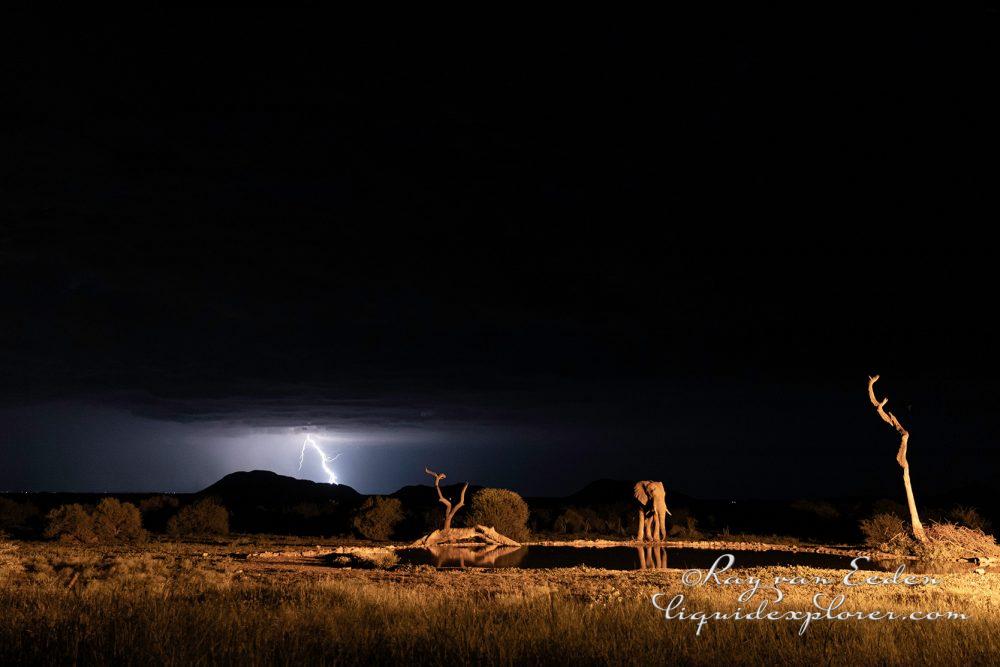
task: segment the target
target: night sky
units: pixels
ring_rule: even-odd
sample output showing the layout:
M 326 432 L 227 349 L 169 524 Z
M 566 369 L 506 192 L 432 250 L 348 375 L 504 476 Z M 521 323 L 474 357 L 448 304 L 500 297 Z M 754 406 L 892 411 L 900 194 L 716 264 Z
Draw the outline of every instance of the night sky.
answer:
M 995 244 L 998 140 L 997 12 L 986 10 L 955 27 L 940 17 L 711 17 L 562 23 L 474 21 L 461 31 L 350 23 L 333 16 L 224 11 L 75 20 L 20 17 L 5 24 L 0 141 L 0 490 L 194 491 L 235 470 L 264 469 L 325 482 L 318 458 L 308 455 L 297 470 L 305 431 L 341 455 L 333 465 L 341 482 L 369 494 L 427 481 L 425 464 L 460 480 L 537 495 L 569 494 L 595 478 L 663 479 L 669 488 L 705 498 L 901 495 L 895 434 L 877 417 L 865 394 L 868 373 L 882 374 L 878 389 L 912 434 L 909 458 L 917 494 L 996 479 L 1000 420 Z

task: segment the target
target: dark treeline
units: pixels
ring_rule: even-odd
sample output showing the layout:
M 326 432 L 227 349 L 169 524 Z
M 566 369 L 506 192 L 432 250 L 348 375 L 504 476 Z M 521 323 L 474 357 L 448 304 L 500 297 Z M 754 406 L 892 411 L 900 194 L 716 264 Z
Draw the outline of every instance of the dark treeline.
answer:
M 232 473 L 200 492 L 188 494 L 124 493 L 116 494 L 63 493 L 0 493 L 0 532 L 24 539 L 43 538 L 53 510 L 74 504 L 91 511 L 106 497 L 134 505 L 141 513 L 143 529 L 154 534 L 182 534 L 200 531 L 202 513 L 225 508 L 227 530 L 203 529 L 207 532 L 309 536 L 369 536 L 358 530 L 357 515 L 373 505 L 366 496 L 345 485 L 332 485 L 290 478 L 265 471 Z M 667 500 L 672 516 L 668 518 L 669 539 L 697 539 L 743 535 L 788 537 L 804 541 L 860 543 L 863 537 L 858 523 L 880 513 L 906 517 L 902 498 L 799 499 L 794 501 L 701 499 L 668 490 Z M 528 497 L 528 528 L 536 539 L 561 536 L 628 539 L 635 536 L 637 526 L 636 507 L 629 481 L 600 480 L 567 497 Z M 387 534 L 398 540 L 412 540 L 440 526 L 443 510 L 433 487 L 413 484 L 388 495 L 379 509 L 391 523 Z M 998 511 L 985 489 L 969 488 L 962 493 L 926 498 L 922 504 L 929 521 L 951 521 L 990 530 Z M 460 484 L 441 486 L 445 496 L 458 499 Z M 469 486 L 468 497 L 473 498 L 482 487 Z M 469 512 L 468 505 L 458 516 Z

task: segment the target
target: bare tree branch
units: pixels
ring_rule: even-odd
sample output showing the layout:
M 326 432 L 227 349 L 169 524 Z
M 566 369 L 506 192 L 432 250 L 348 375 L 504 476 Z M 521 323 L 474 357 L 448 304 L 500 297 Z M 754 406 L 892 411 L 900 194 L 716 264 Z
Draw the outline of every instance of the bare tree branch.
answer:
M 468 487 L 467 481 L 463 486 L 460 495 L 460 499 L 458 503 L 451 511 L 453 516 L 461 507 L 465 506 L 464 505 L 466 492 Z
M 458 504 L 453 507 L 451 501 L 443 495 L 440 486 L 440 480 L 446 478 L 445 473 L 437 473 L 430 470 L 429 467 L 425 467 L 425 472 L 434 477 L 434 483 L 439 497 L 439 501 L 445 506 L 445 513 L 444 530 L 450 529 L 452 519 L 459 509 L 464 506 L 466 491 L 468 487 L 467 481 L 462 488 Z
M 451 502 L 443 496 L 439 484 L 440 480 L 445 478 L 447 476 L 442 473 L 435 473 L 425 466 L 425 472 L 433 477 L 434 477 L 434 484 L 439 496 L 439 500 L 446 505 L 446 511 L 450 511 L 451 507 Z
M 901 424 L 893 413 L 885 411 L 884 408 L 888 401 L 888 397 L 879 402 L 875 396 L 873 387 L 880 375 L 869 376 L 868 392 L 870 399 L 880 417 L 897 431 L 901 436 L 901 442 L 896 459 L 900 466 L 904 468 L 908 467 L 906 456 L 908 444 L 909 433 Z

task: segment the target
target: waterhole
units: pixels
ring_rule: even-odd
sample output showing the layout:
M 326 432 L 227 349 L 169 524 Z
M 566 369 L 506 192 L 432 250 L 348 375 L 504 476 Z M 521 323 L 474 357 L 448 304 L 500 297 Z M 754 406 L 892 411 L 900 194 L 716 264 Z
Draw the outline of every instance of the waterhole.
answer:
M 397 554 L 401 564 L 423 564 L 440 568 L 473 567 L 537 569 L 542 568 L 565 568 L 581 566 L 614 570 L 662 569 L 708 569 L 722 554 L 729 553 L 735 556 L 734 567 L 803 566 L 817 568 L 850 570 L 854 556 L 772 550 L 765 551 L 718 550 L 683 548 L 648 547 L 605 547 L 529 546 L 511 547 L 485 546 L 481 547 L 439 547 L 398 549 Z M 908 573 L 958 571 L 970 571 L 973 565 L 937 563 L 929 569 L 927 565 L 910 561 L 905 564 Z M 858 570 L 893 571 L 900 565 L 900 561 L 869 561 L 861 559 L 857 563 Z

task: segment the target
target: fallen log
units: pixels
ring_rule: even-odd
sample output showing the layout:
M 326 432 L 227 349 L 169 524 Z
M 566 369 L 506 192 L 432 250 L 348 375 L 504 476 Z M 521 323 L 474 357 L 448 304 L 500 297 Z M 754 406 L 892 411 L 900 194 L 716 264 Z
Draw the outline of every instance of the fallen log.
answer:
M 490 544 L 508 546 L 520 546 L 519 543 L 501 534 L 491 527 L 476 525 L 475 527 L 438 529 L 412 543 L 412 547 L 424 547 L 436 545 L 471 546 Z

